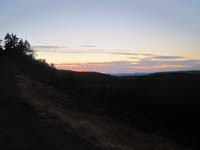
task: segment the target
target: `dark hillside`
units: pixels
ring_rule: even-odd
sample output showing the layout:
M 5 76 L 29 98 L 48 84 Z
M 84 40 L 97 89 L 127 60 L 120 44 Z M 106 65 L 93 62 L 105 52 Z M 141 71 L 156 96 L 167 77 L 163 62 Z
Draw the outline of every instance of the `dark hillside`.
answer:
M 67 133 L 63 132 L 63 126 L 56 126 L 49 123 L 44 120 L 38 116 L 35 112 L 20 96 L 19 92 L 19 88 L 17 84 L 17 75 L 21 74 L 20 70 L 23 68 L 19 67 L 19 62 L 4 56 L 5 57 L 0 57 L 0 108 L 0 149 L 5 150 L 19 150 L 17 149 L 24 150 L 42 150 L 46 149 L 53 150 L 58 150 L 71 149 L 75 150 L 90 149 L 98 149 L 90 143 L 77 136 L 72 135 L 71 133 Z
M 198 114 L 200 113 L 199 108 L 200 105 L 199 100 L 199 94 L 200 76 L 199 71 L 185 71 L 183 72 L 157 73 L 144 76 L 115 77 L 103 75 L 101 75 L 101 78 L 93 82 L 94 77 L 94 73 L 73 73 L 73 78 L 77 85 L 76 90 L 78 93 L 91 99 L 97 106 L 102 107 L 112 116 L 125 121 L 127 121 L 133 125 L 145 130 L 152 132 L 157 132 L 160 134 L 164 134 L 167 136 L 172 136 L 175 138 L 182 139 L 182 136 L 197 139 L 199 138 L 199 120 Z
M 98 149 L 93 144 L 109 149 L 117 148 L 127 150 L 134 147 L 140 147 L 137 149 L 144 149 L 144 145 L 148 148 L 158 149 L 160 144 L 167 149 L 175 149 L 180 145 L 188 145 L 193 148 L 197 147 L 200 138 L 199 125 L 199 116 L 200 112 L 199 107 L 199 95 L 200 75 L 199 71 L 159 73 L 142 76 L 132 76 L 116 77 L 99 73 L 91 72 L 78 72 L 58 70 L 52 65 L 47 64 L 44 60 L 36 60 L 28 42 L 21 40 L 21 45 L 13 34 L 6 37 L 15 41 L 14 47 L 8 40 L 7 47 L 1 49 L 0 56 L 0 109 L 1 122 L 0 127 L 0 148 L 7 149 L 64 149 L 69 148 L 77 150 L 80 149 Z M 134 142 L 130 139 L 139 140 L 139 146 L 138 142 Z M 65 142 L 67 138 L 70 142 Z M 83 140 L 80 136 L 87 140 Z M 69 131 L 74 134 L 68 133 Z
M 154 74 L 143 76 L 137 76 L 115 77 L 98 73 L 86 73 L 58 70 L 51 67 L 44 62 L 35 60 L 28 58 L 10 58 L 4 55 L 1 59 L 2 68 L 13 68 L 12 72 L 18 72 L 27 76 L 32 79 L 48 84 L 49 84 L 62 91 L 69 94 L 75 101 L 78 101 L 89 107 L 84 107 L 83 110 L 98 113 L 105 115 L 110 115 L 118 120 L 121 120 L 129 123 L 136 127 L 149 132 L 155 132 L 176 138 L 181 140 L 182 136 L 197 139 L 199 138 L 199 122 L 198 118 L 199 110 L 199 94 L 200 76 L 198 72 L 183 72 L 161 73 Z
M 163 126 L 160 124 L 169 125 L 169 128 L 177 132 L 179 131 L 184 134 L 188 134 L 192 136 L 199 136 L 198 131 L 199 122 L 198 118 L 200 102 L 199 104 L 199 94 L 200 76 L 197 70 L 195 73 L 187 72 L 163 73 L 154 74 L 145 76 L 131 77 L 121 77 L 110 85 L 111 86 L 103 87 L 95 92 L 95 86 L 91 86 L 89 90 L 84 94 L 91 96 L 94 90 L 100 105 L 102 103 L 107 104 L 107 107 L 117 113 L 118 113 L 118 117 L 126 118 L 130 121 L 135 122 L 134 114 L 140 114 L 148 118 L 152 118 L 154 120 L 152 126 L 149 126 L 150 130 L 157 130 Z M 138 125 L 141 126 L 141 124 Z
M 67 71 L 57 70 L 48 66 L 48 65 L 43 62 L 25 58 L 23 59 L 16 60 L 15 64 L 18 64 L 19 72 L 27 75 L 31 78 L 50 84 L 63 91 L 69 93 L 74 97 L 78 99 L 79 95 L 86 97 L 85 102 L 91 103 L 96 105 L 99 107 L 105 107 L 109 113 L 116 113 L 118 118 L 125 118 L 130 121 L 135 119 L 133 114 L 139 114 L 148 118 L 153 118 L 156 125 L 150 126 L 150 130 L 156 130 L 163 127 L 160 124 L 169 125 L 171 129 L 189 134 L 193 136 L 197 136 L 198 122 L 199 104 L 199 94 L 200 76 L 198 72 L 182 72 L 158 73 L 144 76 L 124 77 L 115 77 L 98 73 L 86 73 Z

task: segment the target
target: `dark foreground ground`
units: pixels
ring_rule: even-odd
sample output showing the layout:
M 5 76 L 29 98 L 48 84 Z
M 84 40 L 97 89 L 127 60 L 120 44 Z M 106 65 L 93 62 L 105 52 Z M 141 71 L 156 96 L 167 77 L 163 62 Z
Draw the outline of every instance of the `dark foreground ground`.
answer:
M 99 149 L 89 142 L 77 136 L 72 135 L 71 133 L 65 132 L 61 126 L 57 126 L 50 123 L 39 117 L 32 108 L 27 105 L 18 95 L 18 88 L 16 84 L 15 70 L 11 69 L 7 63 L 7 66 L 1 67 L 0 74 L 0 149 L 3 150 L 67 150 L 94 150 Z
M 2 56 L 0 59 L 0 150 L 42 150 L 46 149 L 59 150 L 94 150 L 98 149 L 111 150 L 191 150 L 198 149 L 199 142 L 199 98 L 198 86 L 200 82 L 199 72 L 175 73 L 158 74 L 141 77 L 115 77 L 98 73 L 80 73 L 60 70 L 50 67 L 46 63 L 31 59 L 21 57 L 17 58 Z

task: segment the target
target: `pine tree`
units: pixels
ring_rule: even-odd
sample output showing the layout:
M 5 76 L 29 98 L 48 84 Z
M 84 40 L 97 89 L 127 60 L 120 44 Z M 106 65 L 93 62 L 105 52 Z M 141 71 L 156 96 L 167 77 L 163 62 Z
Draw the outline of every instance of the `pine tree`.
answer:
M 19 39 L 15 34 L 11 34 L 7 33 L 4 39 L 5 40 L 4 45 L 5 53 L 9 54 L 7 55 L 20 56 L 24 55 L 34 57 L 35 55 L 34 51 L 32 49 L 30 44 L 27 40 L 23 41 L 23 39 Z
M 19 39 L 16 35 L 7 33 L 4 39 L 5 41 L 5 45 L 4 46 L 6 53 L 13 55 L 14 55 L 18 52 L 16 50 L 18 43 Z

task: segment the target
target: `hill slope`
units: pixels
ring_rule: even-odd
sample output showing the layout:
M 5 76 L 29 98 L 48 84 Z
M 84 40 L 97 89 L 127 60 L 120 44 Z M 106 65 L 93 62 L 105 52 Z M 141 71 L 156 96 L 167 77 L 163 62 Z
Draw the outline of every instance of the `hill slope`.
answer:
M 79 150 L 87 149 L 89 150 L 100 149 L 95 146 L 89 142 L 83 139 L 68 132 L 64 132 L 64 128 L 62 126 L 53 124 L 41 118 L 26 100 L 21 97 L 19 93 L 20 89 L 18 82 L 19 81 L 17 76 L 19 75 L 18 69 L 16 65 L 11 61 L 6 58 L 6 59 L 0 61 L 0 68 L 1 66 L 0 75 L 0 135 L 0 149 L 5 150 L 13 150 L 17 149 L 26 150 L 42 150 L 46 149 L 53 150 L 62 150 L 66 149 Z
M 1 93 L 0 98 L 1 117 L 0 132 L 0 148 L 5 149 L 70 149 L 78 150 L 87 149 L 98 149 L 97 146 L 106 149 L 130 150 L 134 149 L 143 150 L 151 149 L 155 150 L 160 149 L 172 150 L 179 149 L 193 149 L 196 145 L 195 139 L 184 132 L 173 127 L 170 127 L 167 121 L 172 122 L 175 127 L 181 127 L 186 122 L 180 122 L 181 117 L 185 117 L 188 122 L 188 117 L 184 115 L 178 115 L 172 108 L 178 109 L 181 113 L 185 112 L 186 105 L 188 106 L 188 99 L 178 107 L 177 102 L 185 95 L 178 97 L 176 93 L 174 98 L 170 99 L 173 92 L 179 87 L 181 88 L 180 93 L 184 92 L 184 87 L 188 89 L 191 88 L 182 85 L 192 85 L 199 83 L 199 76 L 189 76 L 182 73 L 177 75 L 175 74 L 158 74 L 141 77 L 114 77 L 97 73 L 80 73 L 56 70 L 41 62 L 24 58 L 22 59 L 5 57 L 1 57 L 0 62 L 1 71 L 0 78 L 1 82 L 0 89 Z M 193 99 L 191 108 L 199 107 Z M 197 89 L 193 89 L 189 94 L 196 94 Z M 193 134 L 190 129 L 187 133 Z M 157 101 L 162 97 L 162 101 Z M 195 126 L 194 130 L 199 129 Z M 189 116 L 193 114 L 189 112 Z M 184 82 L 184 84 L 178 84 Z

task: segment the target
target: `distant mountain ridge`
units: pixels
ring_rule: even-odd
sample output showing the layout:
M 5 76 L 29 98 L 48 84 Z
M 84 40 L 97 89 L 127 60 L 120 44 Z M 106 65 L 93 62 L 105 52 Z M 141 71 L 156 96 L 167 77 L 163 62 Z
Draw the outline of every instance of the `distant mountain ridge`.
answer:
M 120 76 L 118 77 L 123 76 L 142 76 L 150 74 L 151 73 L 121 73 L 117 74 L 110 74 L 114 76 Z
M 112 74 L 110 75 L 122 77 L 125 76 L 144 76 L 154 74 L 166 74 L 173 73 L 171 74 L 176 73 L 183 73 L 196 74 L 200 74 L 200 70 L 188 70 L 190 71 L 184 70 L 186 71 L 170 71 L 160 72 L 146 73 L 126 73 Z

